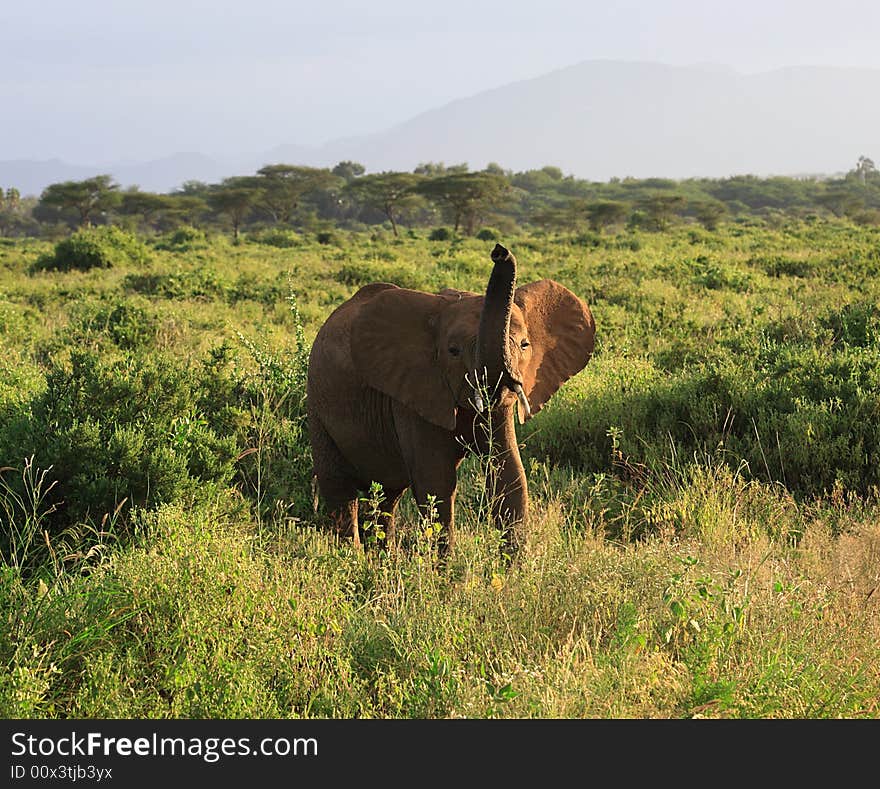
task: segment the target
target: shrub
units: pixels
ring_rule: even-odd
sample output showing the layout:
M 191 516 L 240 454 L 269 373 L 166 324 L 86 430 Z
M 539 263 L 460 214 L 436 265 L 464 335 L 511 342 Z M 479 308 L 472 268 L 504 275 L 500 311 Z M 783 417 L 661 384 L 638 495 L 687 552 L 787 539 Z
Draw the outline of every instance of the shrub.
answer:
M 319 244 L 328 245 L 341 246 L 340 240 L 338 236 L 335 232 L 327 230 L 328 231 L 320 231 L 316 233 L 316 239 Z
M 88 302 L 77 309 L 75 318 L 69 327 L 67 340 L 77 346 L 84 341 L 105 338 L 109 340 L 119 348 L 125 350 L 144 348 L 155 339 L 158 323 L 156 316 L 142 304 L 128 299 L 118 299 L 110 301 Z
M 179 252 L 194 249 L 203 248 L 207 246 L 207 236 L 205 231 L 195 227 L 184 225 L 167 234 L 156 241 L 154 245 L 156 249 Z
M 831 330 L 836 344 L 865 348 L 880 344 L 880 309 L 874 302 L 860 301 L 843 306 L 840 310 L 835 310 L 820 320 L 821 325 Z
M 481 229 L 476 235 L 476 239 L 483 241 L 497 241 L 500 237 L 499 232 L 495 229 L 486 227 Z
M 444 227 L 438 227 L 431 231 L 428 237 L 429 241 L 447 241 L 452 239 L 453 235 L 452 231 L 448 228 Z
M 141 264 L 149 261 L 149 252 L 142 242 L 135 236 L 117 227 L 108 225 L 94 228 L 79 229 L 68 238 L 57 243 L 53 253 L 40 257 L 34 265 L 34 270 L 54 270 L 61 271 L 78 270 L 85 271 L 94 268 L 107 268 L 129 264 Z
M 247 234 L 247 242 L 279 248 L 289 248 L 296 247 L 302 244 L 302 237 L 294 231 L 280 228 L 271 228 Z
M 789 258 L 781 255 L 754 258 L 749 261 L 749 265 L 754 265 L 763 269 L 767 275 L 776 278 L 785 276 L 798 277 L 802 278 L 812 276 L 814 267 L 812 263 L 807 260 Z
M 107 359 L 94 351 L 73 351 L 69 365 L 54 363 L 46 378 L 46 389 L 35 397 L 29 410 L 18 413 L 19 424 L 9 425 L 0 437 L 0 455 L 11 460 L 34 456 L 39 467 L 53 466 L 52 474 L 57 483 L 50 502 L 55 508 L 49 521 L 56 533 L 79 522 L 99 521 L 106 514 L 112 514 L 123 504 L 150 507 L 179 500 L 188 495 L 201 496 L 232 481 L 237 453 L 236 436 L 225 435 L 221 427 L 228 423 L 228 403 L 211 402 L 205 368 L 175 362 L 158 354 Z
M 429 287 L 429 282 L 423 274 L 411 266 L 400 265 L 390 266 L 377 263 L 361 262 L 343 265 L 335 276 L 337 281 L 346 285 L 359 287 L 374 282 L 387 282 L 398 285 L 400 287 L 422 290 Z
M 229 303 L 233 304 L 245 300 L 255 301 L 269 307 L 282 301 L 286 293 L 286 286 L 277 281 L 273 282 L 260 281 L 254 274 L 248 272 L 240 275 L 228 294 Z
M 128 274 L 123 281 L 123 289 L 155 298 L 170 299 L 198 299 L 225 300 L 233 286 L 212 268 L 205 266 L 194 268 L 185 268 L 165 273 Z

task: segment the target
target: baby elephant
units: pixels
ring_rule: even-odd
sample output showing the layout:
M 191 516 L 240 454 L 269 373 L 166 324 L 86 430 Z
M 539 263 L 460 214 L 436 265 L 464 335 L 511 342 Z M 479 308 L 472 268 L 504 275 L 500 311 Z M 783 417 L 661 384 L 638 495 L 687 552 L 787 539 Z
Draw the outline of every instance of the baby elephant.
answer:
M 432 498 L 441 529 L 438 550 L 442 560 L 453 540 L 457 468 L 467 451 L 493 452 L 487 482 L 495 522 L 502 531 L 505 554 L 512 555 L 520 545 L 528 505 L 527 484 L 515 433 L 514 410 L 522 423 L 540 410 L 561 384 L 584 367 L 593 353 L 595 324 L 589 307 L 568 289 L 548 278 L 516 288 L 516 259 L 499 243 L 490 254 L 494 264 L 485 294 L 447 289 L 435 295 L 382 283 L 367 284 L 331 314 L 316 336 L 310 355 L 307 388 L 307 404 L 311 446 L 318 486 L 339 533 L 362 545 L 358 525 L 358 496 L 375 481 L 381 484 L 385 495 L 381 525 L 389 548 L 395 543 L 394 511 L 401 494 L 409 487 L 423 512 Z

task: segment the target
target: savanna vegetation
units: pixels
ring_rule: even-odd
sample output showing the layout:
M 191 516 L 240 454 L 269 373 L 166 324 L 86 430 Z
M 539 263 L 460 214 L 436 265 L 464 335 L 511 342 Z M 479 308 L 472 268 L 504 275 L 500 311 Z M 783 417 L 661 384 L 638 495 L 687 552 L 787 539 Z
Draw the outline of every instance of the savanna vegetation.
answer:
M 367 173 L 363 165 L 346 160 L 329 169 L 281 163 L 265 165 L 252 175 L 232 176 L 213 184 L 190 180 L 165 195 L 133 187 L 123 188 L 108 175 L 51 184 L 38 196 L 23 196 L 14 184 L 0 191 L 0 235 L 41 237 L 58 240 L 77 227 L 111 224 L 136 232 L 161 233 L 192 225 L 202 230 L 228 232 L 236 241 L 242 232 L 261 233 L 268 242 L 284 247 L 289 229 L 313 233 L 328 242 L 336 230 L 363 231 L 385 226 L 398 238 L 401 228 L 432 231 L 440 235 L 500 232 L 507 236 L 527 227 L 549 232 L 611 232 L 622 228 L 661 231 L 674 224 L 689 220 L 713 231 L 723 220 L 759 219 L 777 226 L 790 217 L 842 216 L 859 225 L 880 226 L 880 172 L 871 158 L 862 154 L 847 173 L 825 177 L 761 177 L 742 175 L 716 179 L 614 178 L 602 183 L 566 175 L 555 165 L 516 173 L 492 162 L 480 171 L 471 171 L 466 164 L 422 163 L 412 171 Z
M 632 183 L 586 184 L 546 171 L 481 174 L 492 203 L 455 203 L 457 172 L 399 174 L 384 185 L 349 163 L 331 177 L 358 184 L 333 210 L 360 194 L 358 216 L 333 218 L 315 203 L 330 185 L 327 174 L 272 169 L 219 190 L 191 185 L 173 197 L 112 192 L 110 202 L 67 204 L 56 192 L 33 205 L 0 243 L 0 707 L 5 717 L 795 717 L 879 717 L 880 681 L 880 238 L 877 173 L 857 172 L 839 183 L 745 178 L 668 184 Z M 436 524 L 418 515 L 407 493 L 401 508 L 404 549 L 394 556 L 356 553 L 322 529 L 323 515 L 314 505 L 304 406 L 308 349 L 328 313 L 365 283 L 383 280 L 418 289 L 484 288 L 496 236 L 517 255 L 521 283 L 551 276 L 587 300 L 597 322 L 596 355 L 533 420 L 518 428 L 533 501 L 529 540 L 513 565 L 503 563 L 480 481 L 486 458 L 469 458 L 460 471 L 457 542 L 445 569 L 434 567 Z M 860 194 L 859 210 L 832 210 L 836 186 Z M 382 511 L 382 490 L 364 491 L 365 516 Z M 503 211 L 510 186 L 523 192 Z M 777 186 L 785 205 L 767 203 Z

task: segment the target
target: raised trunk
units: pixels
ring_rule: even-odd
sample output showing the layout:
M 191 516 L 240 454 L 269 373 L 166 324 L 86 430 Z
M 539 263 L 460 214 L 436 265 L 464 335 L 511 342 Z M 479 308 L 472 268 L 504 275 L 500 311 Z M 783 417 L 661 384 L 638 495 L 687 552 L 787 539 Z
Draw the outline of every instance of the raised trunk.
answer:
M 499 383 L 506 383 L 502 380 L 505 373 L 510 377 L 511 360 L 508 344 L 510 319 L 516 282 L 516 262 L 514 256 L 500 244 L 496 244 L 491 256 L 495 264 L 492 271 L 487 288 L 478 331 L 476 360 L 478 376 L 489 389 L 490 395 L 495 393 Z
M 527 483 L 519 451 L 510 404 L 501 405 L 502 390 L 507 389 L 517 394 L 520 420 L 529 415 L 527 400 L 512 364 L 509 342 L 509 330 L 516 280 L 516 259 L 506 248 L 497 243 L 491 255 L 494 265 L 486 291 L 477 338 L 476 364 L 479 387 L 475 387 L 474 400 L 479 411 L 485 412 L 484 430 L 477 435 L 478 450 L 487 459 L 486 490 L 495 523 L 502 533 L 505 553 L 514 554 L 520 545 L 522 528 L 528 509 Z M 480 393 L 480 387 L 487 389 L 488 403 Z

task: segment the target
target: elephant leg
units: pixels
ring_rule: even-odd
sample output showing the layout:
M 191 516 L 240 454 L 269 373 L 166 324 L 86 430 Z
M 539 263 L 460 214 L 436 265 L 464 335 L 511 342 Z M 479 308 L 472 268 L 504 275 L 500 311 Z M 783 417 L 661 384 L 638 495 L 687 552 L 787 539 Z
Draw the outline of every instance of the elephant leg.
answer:
M 316 418 L 309 418 L 309 428 L 313 459 L 319 490 L 323 498 L 335 531 L 340 537 L 351 538 L 354 547 L 359 550 L 362 546 L 358 526 L 358 485 L 353 471 L 326 430 Z
M 351 538 L 354 549 L 361 551 L 362 547 L 358 525 L 358 499 L 356 497 L 349 500 L 335 503 L 328 500 L 328 508 L 336 534 L 344 538 Z
M 438 537 L 438 552 L 441 562 L 445 559 L 454 541 L 454 503 L 457 480 L 457 468 L 464 451 L 451 432 L 426 422 L 412 410 L 395 404 L 394 419 L 401 453 L 409 475 L 412 493 L 423 517 L 429 517 L 432 504 L 440 530 Z

